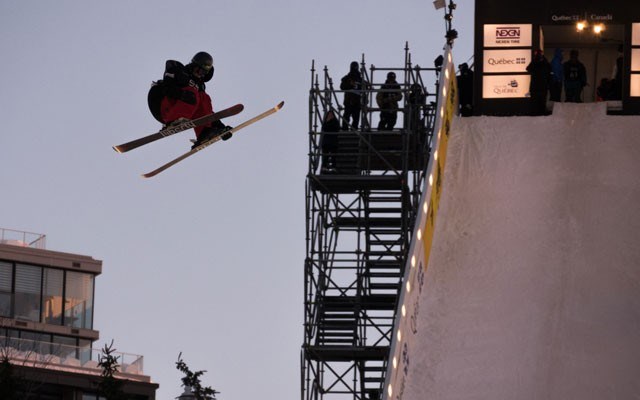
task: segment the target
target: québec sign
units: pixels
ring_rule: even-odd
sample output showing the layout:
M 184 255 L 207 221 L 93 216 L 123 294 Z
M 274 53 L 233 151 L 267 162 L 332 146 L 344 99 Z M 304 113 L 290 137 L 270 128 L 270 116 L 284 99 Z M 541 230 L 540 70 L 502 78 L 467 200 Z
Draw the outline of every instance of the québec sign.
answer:
M 521 49 L 506 50 L 485 50 L 483 53 L 483 69 L 484 73 L 493 73 L 516 72 L 525 73 L 527 65 L 531 62 L 531 51 L 528 49 Z

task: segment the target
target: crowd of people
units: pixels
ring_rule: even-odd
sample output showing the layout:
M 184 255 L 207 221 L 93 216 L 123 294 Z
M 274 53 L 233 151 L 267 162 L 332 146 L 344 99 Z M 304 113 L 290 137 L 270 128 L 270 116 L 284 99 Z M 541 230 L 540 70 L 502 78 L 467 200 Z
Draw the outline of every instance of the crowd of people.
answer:
M 535 50 L 533 58 L 527 69 L 531 76 L 529 92 L 531 98 L 532 110 L 532 115 L 542 115 L 546 113 L 546 102 L 548 93 L 551 101 L 560 102 L 563 89 L 565 95 L 564 102 L 583 103 L 583 90 L 588 85 L 586 68 L 579 58 L 579 51 L 575 49 L 570 50 L 569 59 L 563 62 L 563 49 L 557 48 L 550 63 L 541 50 Z M 603 78 L 596 90 L 596 101 L 620 100 L 622 96 L 622 45 L 618 49 L 618 55 L 611 78 Z
M 398 114 L 401 110 L 400 102 L 404 99 L 406 94 L 404 116 L 405 127 L 412 131 L 418 133 L 424 130 L 427 93 L 421 84 L 413 83 L 406 91 L 397 80 L 396 73 L 392 71 L 387 73 L 385 81 L 377 88 L 371 83 L 364 80 L 358 62 L 354 61 L 349 64 L 349 72 L 341 78 L 340 87 L 344 95 L 341 115 L 335 110 L 328 110 L 323 117 L 321 129 L 322 133 L 320 143 L 322 154 L 322 173 L 336 173 L 336 164 L 334 155 L 338 146 L 336 133 L 343 131 L 358 130 L 371 130 L 370 122 L 366 119 L 361 123 L 363 107 L 368 104 L 368 93 L 375 93 L 375 101 L 379 114 L 378 131 L 392 131 L 396 128 L 398 121 Z

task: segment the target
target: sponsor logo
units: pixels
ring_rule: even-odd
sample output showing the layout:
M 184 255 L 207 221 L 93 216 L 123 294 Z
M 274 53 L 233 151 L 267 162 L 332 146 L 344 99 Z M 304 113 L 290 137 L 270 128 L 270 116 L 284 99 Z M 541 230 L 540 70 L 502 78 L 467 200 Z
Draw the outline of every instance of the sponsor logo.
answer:
M 494 65 L 498 66 L 499 65 L 522 65 L 526 64 L 526 58 L 522 57 L 508 58 L 500 57 L 502 58 L 489 58 L 487 61 L 488 64 L 493 66 Z
M 521 38 L 521 30 L 519 26 L 498 26 L 495 31 L 496 43 L 502 44 L 505 43 L 519 43 Z
M 494 93 L 499 95 L 512 94 L 518 94 L 518 91 L 519 85 L 517 80 L 513 79 L 509 83 L 501 85 L 495 85 L 493 89 Z
M 613 16 L 610 14 L 605 15 L 601 15 L 591 14 L 590 16 L 590 20 L 595 21 L 611 21 L 613 20 Z
M 581 17 L 580 15 L 554 15 L 550 18 L 555 22 L 561 22 L 574 21 L 578 21 L 582 18 Z
M 499 38 L 508 38 L 513 39 L 518 38 L 519 40 L 521 32 L 520 27 L 514 26 L 516 27 L 497 27 L 496 30 L 496 37 Z
M 582 20 L 599 21 L 613 21 L 614 19 L 613 14 L 607 14 L 603 15 L 593 14 L 588 15 L 588 17 L 586 13 L 583 15 L 576 14 L 570 15 L 557 15 L 555 14 L 550 17 L 553 22 L 577 22 Z

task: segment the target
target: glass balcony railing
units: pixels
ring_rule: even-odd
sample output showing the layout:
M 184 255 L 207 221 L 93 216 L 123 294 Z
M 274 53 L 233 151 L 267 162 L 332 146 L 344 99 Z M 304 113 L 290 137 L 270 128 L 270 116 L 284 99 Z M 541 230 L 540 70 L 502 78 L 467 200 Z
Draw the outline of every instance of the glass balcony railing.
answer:
M 0 228 L 0 244 L 5 244 L 42 249 L 46 249 L 46 235 L 42 234 L 22 231 Z
M 0 357 L 7 357 L 12 363 L 16 364 L 41 368 L 68 369 L 89 373 L 101 371 L 98 363 L 102 354 L 101 350 L 88 347 L 80 347 L 54 343 L 29 340 L 0 336 Z M 119 373 L 133 375 L 143 375 L 143 356 L 115 351 L 113 355 L 118 358 Z

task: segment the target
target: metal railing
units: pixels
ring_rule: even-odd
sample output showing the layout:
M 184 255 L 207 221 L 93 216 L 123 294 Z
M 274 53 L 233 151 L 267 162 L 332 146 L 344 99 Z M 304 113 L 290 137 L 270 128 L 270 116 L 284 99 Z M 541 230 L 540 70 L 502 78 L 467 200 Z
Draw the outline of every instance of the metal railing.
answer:
M 81 347 L 49 342 L 28 340 L 4 336 L 0 336 L 0 358 L 6 357 L 15 364 L 41 368 L 68 369 L 87 372 L 98 372 L 102 370 L 98 364 L 103 350 L 87 347 Z M 133 375 L 143 375 L 143 356 L 120 352 L 113 352 L 118 361 L 118 372 Z
M 0 228 L 0 244 L 7 244 L 22 247 L 26 247 L 42 249 L 46 249 L 46 235 L 42 234 L 23 231 L 8 229 L 4 228 Z

